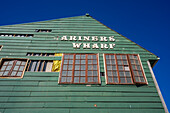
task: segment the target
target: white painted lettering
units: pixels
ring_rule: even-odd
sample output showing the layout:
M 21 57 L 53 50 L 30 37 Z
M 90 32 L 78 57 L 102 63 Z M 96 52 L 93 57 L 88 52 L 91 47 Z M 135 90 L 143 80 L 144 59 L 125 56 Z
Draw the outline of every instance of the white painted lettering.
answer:
M 90 36 L 84 36 L 84 41 L 89 41 L 90 40 Z
M 76 41 L 76 39 L 77 41 L 76 36 L 70 36 L 70 39 L 68 40 L 72 40 Z
M 90 48 L 90 43 L 83 43 L 83 48 Z
M 94 43 L 92 46 L 92 48 L 97 48 L 98 50 L 99 47 L 97 43 Z
M 104 49 L 104 48 L 107 49 L 108 48 L 107 44 L 101 44 L 101 48 Z
M 114 42 L 115 41 L 114 36 L 111 36 L 110 38 L 109 36 L 109 40 Z
M 107 37 L 100 37 L 100 41 L 107 41 Z
M 98 41 L 98 36 L 92 36 L 92 41 Z
M 73 48 L 80 48 L 81 43 L 71 43 L 73 44 Z
M 65 36 L 61 37 L 61 39 L 62 41 L 67 40 L 68 40 L 67 37 L 68 36 Z

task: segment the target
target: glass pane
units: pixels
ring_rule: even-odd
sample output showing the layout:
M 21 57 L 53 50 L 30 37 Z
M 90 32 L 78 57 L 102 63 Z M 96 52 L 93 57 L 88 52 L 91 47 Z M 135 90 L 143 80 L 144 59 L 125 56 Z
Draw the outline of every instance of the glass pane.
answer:
M 97 59 L 96 55 L 92 55 L 93 59 Z
M 93 70 L 97 70 L 97 65 L 93 65 Z
M 92 59 L 92 55 L 88 55 L 88 59 Z
M 113 76 L 111 71 L 107 71 L 107 75 L 109 76 Z
M 107 70 L 112 70 L 112 66 L 107 66 Z
M 72 65 L 68 65 L 68 70 L 72 70 Z
M 61 82 L 66 82 L 66 77 L 61 77 Z
M 85 77 L 81 77 L 80 79 L 80 83 L 85 83 Z
M 67 65 L 63 65 L 63 70 L 67 70 Z
M 73 59 L 73 55 L 69 55 L 69 59 Z
M 5 70 L 6 66 L 2 66 L 1 70 Z M 11 65 L 11 67 L 12 67 L 12 66 Z
M 141 68 L 138 64 L 137 66 L 137 70 L 141 70 Z
M 74 76 L 79 76 L 80 71 L 74 71 Z
M 74 77 L 74 83 L 79 83 L 79 77 Z
M 88 60 L 88 64 L 92 64 L 92 60 Z
M 68 60 L 64 60 L 64 64 L 67 64 L 68 62 Z
M 98 72 L 97 71 L 93 71 L 93 76 L 98 76 Z
M 85 64 L 87 62 L 85 60 L 81 60 L 81 64 Z
M 9 61 L 4 61 L 4 64 L 2 65 L 7 65 Z
M 138 71 L 139 76 L 143 76 L 143 73 L 140 71 Z
M 115 71 L 113 71 L 113 76 L 118 76 L 117 72 Z
M 122 61 L 120 60 L 116 61 L 118 62 L 118 65 L 122 65 Z
M 131 78 L 126 78 L 127 82 L 128 83 L 132 83 Z
M 130 60 L 131 62 L 131 64 L 135 64 L 134 60 Z
M 0 76 L 4 75 L 3 74 L 3 72 L 0 72 Z
M 125 72 L 125 76 L 130 77 L 130 73 L 131 72 L 127 71 Z
M 72 77 L 67 77 L 67 82 L 71 82 L 72 81 Z
M 69 64 L 73 64 L 73 60 L 69 60 Z
M 75 64 L 80 64 L 80 60 L 75 60 Z
M 5 71 L 3 75 L 6 76 L 8 75 L 9 71 Z
M 19 66 L 15 66 L 13 70 L 18 70 L 19 68 Z
M 85 71 L 81 71 L 81 75 L 79 76 L 85 76 Z
M 16 65 L 20 65 L 21 63 L 21 61 L 17 61 L 16 64 Z
M 111 57 L 111 59 L 115 59 L 115 56 L 114 55 L 110 55 Z
M 120 77 L 121 76 L 124 76 L 124 72 L 119 72 Z
M 124 60 L 123 63 L 124 65 L 128 65 L 128 62 Z
M 72 76 L 72 71 L 68 71 L 67 76 Z
M 22 74 L 22 72 L 18 72 L 17 75 L 17 76 L 21 76 Z
M 9 61 L 9 64 L 13 64 L 14 61 Z
M 81 59 L 85 59 L 86 57 L 86 55 L 81 55 Z
M 143 77 L 140 77 L 140 81 L 142 82 L 146 82 L 145 81 Z
M 115 60 L 111 60 L 112 62 L 112 64 L 116 64 L 116 61 Z
M 109 83 L 113 83 L 113 78 L 112 77 L 108 77 L 108 81 Z
M 93 64 L 97 64 L 97 60 L 93 60 Z
M 80 65 L 75 65 L 75 70 L 80 70 Z
M 122 83 L 126 83 L 125 80 L 125 78 L 120 78 L 120 82 Z
M 24 70 L 24 66 L 20 66 L 19 71 L 23 71 Z
M 76 59 L 80 59 L 80 55 L 76 55 Z
M 25 65 L 27 63 L 24 61 L 22 61 L 21 65 Z
M 93 77 L 93 81 L 94 83 L 98 83 L 98 77 Z
M 16 75 L 16 71 L 13 71 L 11 74 L 11 76 L 15 76 Z
M 93 77 L 88 77 L 88 82 L 93 82 Z
M 106 57 L 106 59 L 110 59 L 110 55 L 105 55 Z
M 117 77 L 115 77 L 113 78 L 114 82 L 114 83 L 118 83 L 119 81 Z
M 133 55 L 134 59 L 138 59 L 136 55 Z
M 112 66 L 113 71 L 114 70 L 118 70 L 116 68 L 116 66 Z
M 134 75 L 134 76 L 138 76 L 138 72 L 137 71 L 133 71 Z
M 111 64 L 111 61 L 110 60 L 106 60 L 106 64 Z
M 92 65 L 88 65 L 88 70 L 92 70 Z
M 67 72 L 68 71 L 62 71 L 62 76 L 66 76 Z
M 121 55 L 116 55 L 117 59 L 121 59 Z
M 134 65 L 132 65 L 132 69 L 135 70 L 136 70 L 136 66 Z
M 88 76 L 92 76 L 92 71 L 88 71 Z
M 64 59 L 68 59 L 69 57 L 69 55 L 64 55 Z
M 123 66 L 118 66 L 119 70 L 123 70 Z
M 12 68 L 11 64 L 10 66 L 7 66 L 6 70 L 10 70 Z
M 139 65 L 139 61 L 137 60 L 135 60 L 135 62 L 138 66 Z
M 127 59 L 126 55 L 122 55 L 122 59 Z

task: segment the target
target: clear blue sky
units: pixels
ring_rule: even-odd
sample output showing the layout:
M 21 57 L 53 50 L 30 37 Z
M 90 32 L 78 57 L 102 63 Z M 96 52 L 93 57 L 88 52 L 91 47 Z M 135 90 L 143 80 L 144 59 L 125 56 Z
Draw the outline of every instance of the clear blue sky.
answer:
M 170 74 L 168 71 L 170 68 L 170 59 L 169 61 L 170 53 L 170 43 L 169 45 L 170 37 L 170 0 L 102 0 L 84 0 L 86 1 L 78 0 L 20 0 L 1 0 L 0 11 L 0 26 L 4 25 L 24 23 L 31 22 L 68 17 L 76 16 L 85 15 L 85 13 L 89 13 L 93 17 L 114 30 L 135 42 L 143 47 L 148 50 L 160 57 L 160 59 L 154 68 L 154 72 L 163 95 L 163 96 L 170 111 L 170 88 L 169 84 L 170 78 Z

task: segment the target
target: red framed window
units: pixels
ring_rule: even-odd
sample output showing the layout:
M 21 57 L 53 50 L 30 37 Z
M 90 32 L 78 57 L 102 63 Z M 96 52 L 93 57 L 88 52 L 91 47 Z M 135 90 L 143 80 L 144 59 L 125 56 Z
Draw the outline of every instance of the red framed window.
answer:
M 147 84 L 145 76 L 139 59 L 139 56 L 135 54 L 131 55 L 125 54 L 104 54 L 105 65 L 106 79 L 108 80 L 106 80 L 108 84 Z
M 60 75 L 59 83 L 66 84 L 99 84 L 100 79 L 99 74 L 99 69 L 98 54 L 64 54 L 62 60 L 62 64 L 61 68 Z
M 26 66 L 26 65 L 28 61 L 28 59 L 11 59 L 3 58 L 5 59 L 1 59 L 0 72 L 0 77 L 17 77 L 21 78 L 23 76 Z

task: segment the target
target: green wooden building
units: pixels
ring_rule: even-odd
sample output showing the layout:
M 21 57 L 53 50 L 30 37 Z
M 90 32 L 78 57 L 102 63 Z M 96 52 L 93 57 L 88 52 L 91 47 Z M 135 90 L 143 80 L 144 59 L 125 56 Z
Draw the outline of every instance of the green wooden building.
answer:
M 88 13 L 87 15 L 67 18 L 23 24 L 0 26 L 0 45 L 1 49 L 0 54 L 1 59 L 0 64 L 0 113 L 164 113 L 168 113 L 166 106 L 153 73 L 152 68 L 159 59 L 157 56 L 138 45 L 115 31 L 109 28 L 93 18 Z

